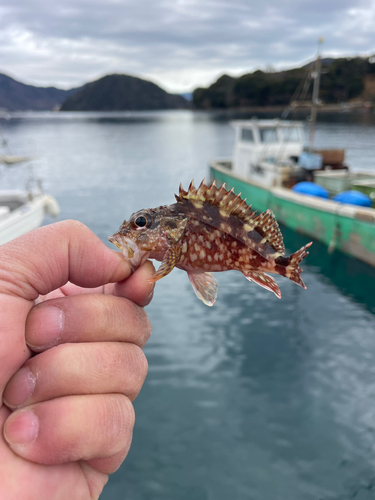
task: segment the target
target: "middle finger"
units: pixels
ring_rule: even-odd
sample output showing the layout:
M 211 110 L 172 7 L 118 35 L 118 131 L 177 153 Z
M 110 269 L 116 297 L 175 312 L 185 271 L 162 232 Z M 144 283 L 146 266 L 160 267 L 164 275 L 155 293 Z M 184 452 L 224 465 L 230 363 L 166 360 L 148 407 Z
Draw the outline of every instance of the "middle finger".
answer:
M 58 344 L 70 342 L 121 341 L 133 342 L 143 348 L 151 332 L 151 326 L 144 309 L 123 297 L 109 296 L 101 294 L 88 294 L 57 298 L 48 300 L 35 306 L 29 313 L 26 324 L 26 342 L 33 351 L 42 351 Z
M 77 344 L 64 344 L 50 349 L 28 360 L 22 368 L 11 378 L 4 391 L 4 401 L 11 409 L 69 395 L 80 395 L 114 393 L 122 393 L 132 401 L 136 398 L 142 386 L 147 373 L 147 362 L 142 350 L 136 344 L 113 342 Z

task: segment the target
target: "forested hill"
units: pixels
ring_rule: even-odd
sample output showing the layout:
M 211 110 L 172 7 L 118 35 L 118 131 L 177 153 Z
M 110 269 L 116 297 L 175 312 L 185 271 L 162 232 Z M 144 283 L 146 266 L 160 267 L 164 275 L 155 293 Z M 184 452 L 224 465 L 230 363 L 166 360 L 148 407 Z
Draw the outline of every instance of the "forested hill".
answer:
M 236 78 L 226 75 L 221 76 L 217 81 L 208 88 L 197 88 L 193 94 L 193 103 L 197 109 L 216 109 L 259 106 L 284 106 L 289 104 L 297 89 L 306 78 L 311 63 L 303 67 L 279 72 L 264 72 L 259 70 Z M 320 86 L 320 98 L 324 103 L 329 104 L 346 102 L 356 99 L 362 99 L 372 101 L 375 106 L 375 57 L 365 58 L 356 57 L 357 58 L 324 59 L 322 63 L 322 72 Z M 311 100 L 311 84 L 310 88 L 303 98 L 306 102 Z
M 120 74 L 108 75 L 96 81 L 86 84 L 76 93 L 68 98 L 61 106 L 61 111 L 95 111 L 150 110 L 173 109 L 187 109 L 191 107 L 191 104 L 181 96 L 168 93 L 153 83 L 136 77 Z
M 0 73 L 0 108 L 10 111 L 39 110 L 51 110 L 60 105 L 71 94 L 77 91 L 77 89 L 65 90 L 58 89 L 54 87 L 37 87 L 24 84 L 4 74 Z

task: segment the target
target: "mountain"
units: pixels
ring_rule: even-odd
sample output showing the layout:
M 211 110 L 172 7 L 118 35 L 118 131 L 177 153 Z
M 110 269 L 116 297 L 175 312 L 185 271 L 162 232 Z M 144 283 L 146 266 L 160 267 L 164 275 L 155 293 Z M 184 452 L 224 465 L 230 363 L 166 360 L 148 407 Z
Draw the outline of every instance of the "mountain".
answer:
M 61 106 L 61 111 L 98 111 L 149 110 L 172 109 L 189 109 L 191 106 L 189 102 L 181 96 L 169 94 L 152 82 L 128 75 L 118 74 L 112 74 L 85 85 L 77 92 L 69 97 Z
M 8 111 L 43 110 L 52 110 L 61 105 L 62 102 L 66 100 L 68 96 L 77 91 L 77 89 L 65 90 L 58 89 L 54 87 L 49 87 L 45 88 L 28 85 L 21 83 L 6 75 L 0 73 L 0 107 Z
M 285 106 L 289 104 L 292 98 L 295 99 L 295 93 L 298 87 L 302 90 L 304 81 L 312 65 L 310 63 L 302 67 L 279 72 L 273 71 L 264 72 L 259 70 L 239 77 L 233 77 L 226 75 L 222 76 L 208 88 L 197 88 L 193 94 L 193 103 L 196 109 L 217 109 L 266 106 Z M 325 104 L 336 104 L 357 99 L 367 100 L 375 102 L 375 57 L 364 58 L 356 57 L 355 58 L 323 59 L 320 86 L 320 97 Z M 306 101 L 311 100 L 311 86 L 302 99 Z

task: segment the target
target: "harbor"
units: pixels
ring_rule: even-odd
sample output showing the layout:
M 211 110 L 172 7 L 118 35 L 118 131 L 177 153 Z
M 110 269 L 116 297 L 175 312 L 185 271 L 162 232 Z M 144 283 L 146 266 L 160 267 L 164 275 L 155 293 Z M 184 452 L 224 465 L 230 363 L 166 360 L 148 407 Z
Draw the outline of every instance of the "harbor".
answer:
M 375 300 L 371 291 L 375 276 L 374 267 L 339 251 L 328 253 L 327 246 L 315 239 L 302 266 L 306 291 L 282 277 L 276 279 L 282 294 L 281 300 L 236 272 L 216 273 L 219 289 L 216 305 L 210 309 L 197 300 L 185 273 L 176 269 L 157 284 L 153 301 L 147 308 L 153 332 L 145 350 L 149 365 L 149 372 L 143 389 L 135 402 L 136 422 L 132 448 L 124 464 L 110 479 L 101 496 L 105 500 L 124 499 L 124 491 L 131 500 L 182 500 L 273 499 L 306 500 L 348 498 L 370 499 L 374 495 L 375 371 L 373 360 L 375 353 Z M 86 224 L 109 246 L 107 239 L 129 215 L 139 209 L 173 203 L 180 181 L 186 190 L 193 177 L 197 184 L 205 177 L 209 179 L 209 164 L 213 159 L 232 157 L 235 134 L 229 122 L 252 117 L 215 113 L 174 111 L 170 112 L 108 113 L 22 114 L 2 122 L 14 150 L 38 156 L 35 169 L 47 192 L 57 200 L 61 210 L 56 220 L 75 218 Z M 317 148 L 345 148 L 347 162 L 353 170 L 374 170 L 374 144 L 375 120 L 372 114 L 351 115 L 342 114 L 318 120 L 315 139 Z M 309 237 L 280 224 L 288 255 L 310 241 Z M 22 180 L 22 170 L 13 170 L 4 188 Z M 47 216 L 43 224 L 55 221 Z

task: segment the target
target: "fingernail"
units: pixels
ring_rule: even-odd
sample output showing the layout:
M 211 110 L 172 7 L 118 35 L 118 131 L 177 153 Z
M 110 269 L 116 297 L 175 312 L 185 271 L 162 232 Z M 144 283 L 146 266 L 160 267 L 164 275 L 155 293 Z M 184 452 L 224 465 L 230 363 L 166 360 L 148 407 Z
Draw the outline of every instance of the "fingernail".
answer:
M 37 437 L 39 429 L 39 419 L 31 410 L 21 410 L 20 411 L 12 415 L 5 424 L 4 431 L 4 435 L 9 444 L 12 445 L 29 444 L 33 442 Z
M 26 340 L 30 346 L 35 346 L 42 347 L 51 344 L 56 341 L 62 332 L 64 321 L 63 311 L 57 307 L 51 306 L 40 306 L 30 312 L 27 323 Z
M 4 392 L 4 400 L 7 405 L 11 407 L 17 407 L 26 402 L 31 396 L 34 390 L 36 382 L 36 379 L 28 367 L 23 367 L 14 375 L 8 384 Z

